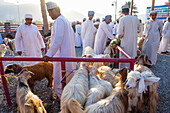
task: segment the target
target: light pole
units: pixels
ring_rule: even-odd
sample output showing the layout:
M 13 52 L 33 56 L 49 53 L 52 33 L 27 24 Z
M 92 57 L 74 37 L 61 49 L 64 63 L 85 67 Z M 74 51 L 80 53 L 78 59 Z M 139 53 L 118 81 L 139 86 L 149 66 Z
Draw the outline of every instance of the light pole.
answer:
M 131 10 L 130 15 L 132 15 L 133 9 L 133 0 L 131 0 Z
M 17 5 L 18 13 L 18 17 L 19 21 L 18 24 L 20 24 L 20 17 L 19 4 L 19 0 L 17 0 Z
M 113 1 L 115 2 L 112 2 L 112 6 L 116 5 L 115 6 L 115 22 L 117 18 L 116 19 L 117 9 L 117 0 Z

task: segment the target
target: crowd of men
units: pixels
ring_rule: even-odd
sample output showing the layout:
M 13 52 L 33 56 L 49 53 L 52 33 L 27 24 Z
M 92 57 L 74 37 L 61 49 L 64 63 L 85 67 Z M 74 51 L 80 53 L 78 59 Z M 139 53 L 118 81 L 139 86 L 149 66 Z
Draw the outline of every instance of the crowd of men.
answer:
M 32 24 L 33 18 L 31 14 L 25 14 L 25 23 L 19 26 L 16 33 L 15 38 L 15 46 L 17 53 L 21 56 L 26 56 L 41 57 L 43 61 L 47 62 L 50 58 L 55 57 L 76 57 L 75 52 L 75 47 L 83 47 L 82 56 L 84 53 L 84 49 L 88 46 L 94 49 L 96 54 L 103 54 L 106 47 L 107 40 L 112 40 L 116 38 L 121 40 L 121 48 L 126 52 L 132 57 L 135 58 L 137 55 L 137 37 L 145 37 L 144 43 L 143 45 L 142 54 L 148 55 L 152 63 L 151 65 L 156 65 L 157 55 L 158 49 L 163 54 L 167 53 L 167 46 L 169 42 L 170 34 L 170 17 L 168 17 L 163 29 L 163 23 L 156 19 L 157 13 L 158 12 L 154 11 L 150 12 L 149 17 L 150 15 L 150 20 L 146 22 L 144 27 L 140 20 L 135 16 L 129 15 L 129 6 L 122 6 L 122 10 L 123 17 L 118 20 L 117 19 L 117 23 L 113 24 L 111 15 L 106 15 L 104 19 L 100 23 L 100 19 L 93 20 L 95 13 L 94 11 L 88 11 L 88 19 L 83 19 L 83 23 L 78 22 L 70 24 L 70 23 L 60 12 L 60 7 L 54 2 L 47 2 L 46 4 L 49 15 L 54 21 L 53 25 L 51 28 L 51 46 L 47 53 L 42 57 L 42 53 L 44 51 L 45 45 L 42 37 L 36 26 Z M 54 87 L 62 80 L 61 67 L 59 62 L 54 62 Z M 69 72 L 76 68 L 74 62 L 67 62 L 66 65 L 66 70 Z M 56 94 L 60 99 L 62 92 L 62 88 L 60 83 L 55 90 Z M 24 66 L 28 65 L 32 65 L 37 62 L 24 62 Z M 127 67 L 129 64 L 121 63 L 119 68 Z M 160 44 L 160 39 L 162 35 L 162 29 L 163 31 L 163 36 Z M 123 58 L 125 57 L 122 53 L 119 57 Z M 144 32 L 140 29 L 144 28 Z M 73 75 L 70 75 L 70 80 Z

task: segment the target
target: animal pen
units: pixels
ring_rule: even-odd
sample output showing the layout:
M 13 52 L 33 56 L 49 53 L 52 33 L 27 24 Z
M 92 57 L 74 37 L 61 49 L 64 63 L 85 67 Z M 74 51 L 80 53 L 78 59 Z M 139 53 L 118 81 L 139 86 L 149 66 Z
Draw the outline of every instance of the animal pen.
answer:
M 62 85 L 62 87 L 63 89 L 66 84 L 66 78 L 65 73 L 66 75 L 65 67 L 65 63 L 68 62 L 115 62 L 117 67 L 118 67 L 119 63 L 121 62 L 126 63 L 130 63 L 130 69 L 132 70 L 134 67 L 135 59 L 128 55 L 123 49 L 118 46 L 116 46 L 117 55 L 116 57 L 118 58 L 106 58 L 108 59 L 104 58 L 68 58 L 54 57 L 49 59 L 49 61 L 57 62 L 61 62 L 62 76 L 63 80 L 61 81 Z M 6 98 L 8 106 L 11 106 L 11 101 L 8 88 L 7 85 L 7 81 L 4 75 L 5 75 L 4 71 L 3 62 L 1 61 L 42 61 L 42 58 L 32 57 L 1 57 L 0 60 L 0 65 L 1 75 L 3 86 L 5 93 Z M 120 52 L 124 54 L 127 57 L 125 58 L 119 58 L 119 54 Z

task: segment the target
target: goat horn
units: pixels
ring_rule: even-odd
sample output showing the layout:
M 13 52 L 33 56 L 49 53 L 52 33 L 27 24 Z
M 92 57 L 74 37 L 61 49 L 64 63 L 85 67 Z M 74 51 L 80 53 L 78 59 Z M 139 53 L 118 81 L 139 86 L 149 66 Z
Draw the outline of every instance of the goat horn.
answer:
M 150 65 L 151 64 L 151 62 L 147 55 L 144 55 L 144 62 L 145 62 L 145 64 Z M 149 61 L 149 63 L 147 61 Z M 150 63 L 150 64 L 149 64 Z

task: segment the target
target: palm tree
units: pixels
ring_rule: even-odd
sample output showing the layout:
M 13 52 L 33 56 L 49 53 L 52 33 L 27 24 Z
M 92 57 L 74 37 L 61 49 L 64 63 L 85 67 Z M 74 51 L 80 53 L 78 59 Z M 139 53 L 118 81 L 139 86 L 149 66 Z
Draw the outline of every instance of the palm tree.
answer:
M 137 16 L 137 13 L 140 13 L 137 11 L 137 7 L 136 4 L 133 4 L 133 8 L 132 15 Z M 126 1 L 124 5 L 128 5 L 129 6 L 129 10 L 130 12 L 131 5 L 131 1 L 128 1 L 127 3 Z M 119 12 L 119 16 L 122 17 L 123 15 L 121 13 L 121 9 Z
M 47 18 L 46 9 L 45 0 L 40 0 L 41 9 L 43 21 L 43 25 L 44 29 L 43 33 L 47 34 L 48 32 L 48 22 Z

